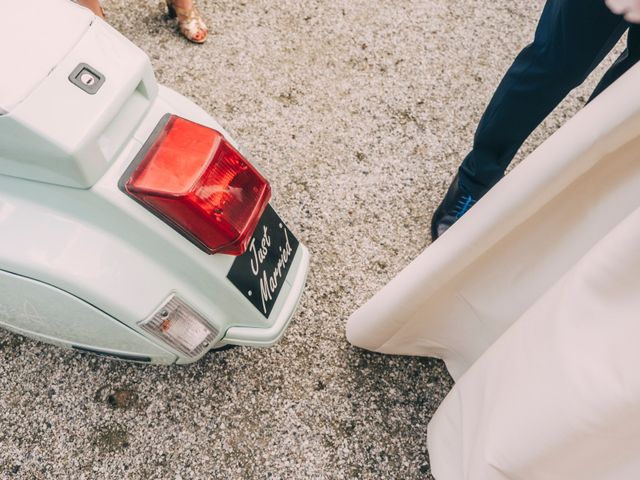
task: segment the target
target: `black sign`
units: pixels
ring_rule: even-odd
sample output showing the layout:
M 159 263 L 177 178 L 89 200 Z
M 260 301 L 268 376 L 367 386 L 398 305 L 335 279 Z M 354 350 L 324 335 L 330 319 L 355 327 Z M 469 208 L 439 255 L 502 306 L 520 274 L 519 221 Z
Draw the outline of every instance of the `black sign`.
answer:
M 264 316 L 268 318 L 284 282 L 296 252 L 299 242 L 289 230 L 270 205 L 268 205 L 255 230 L 246 252 L 235 260 L 229 272 L 227 277 Z

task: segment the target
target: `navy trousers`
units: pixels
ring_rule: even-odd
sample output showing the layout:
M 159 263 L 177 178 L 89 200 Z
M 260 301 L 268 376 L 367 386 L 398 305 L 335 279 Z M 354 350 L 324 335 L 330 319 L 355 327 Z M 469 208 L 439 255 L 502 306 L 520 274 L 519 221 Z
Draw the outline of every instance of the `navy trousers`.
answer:
M 478 125 L 472 150 L 464 160 L 459 170 L 459 181 L 462 188 L 478 198 L 502 178 L 505 170 L 522 144 L 531 133 L 571 90 L 581 84 L 610 51 L 628 28 L 629 32 L 626 49 L 602 78 L 589 100 L 596 96 L 640 59 L 640 25 L 630 24 L 607 8 L 603 0 L 547 0 L 537 27 L 533 42 L 521 51 L 501 81 Z

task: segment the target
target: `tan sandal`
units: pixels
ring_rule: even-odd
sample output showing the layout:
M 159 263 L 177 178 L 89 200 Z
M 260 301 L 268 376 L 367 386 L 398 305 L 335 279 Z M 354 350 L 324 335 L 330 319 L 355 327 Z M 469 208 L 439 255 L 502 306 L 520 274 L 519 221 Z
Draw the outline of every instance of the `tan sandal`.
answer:
M 208 35 L 208 30 L 204 21 L 194 4 L 191 9 L 178 7 L 174 4 L 174 0 L 167 0 L 168 14 L 170 18 L 177 18 L 179 29 L 182 35 L 190 41 L 199 44 L 204 43 Z

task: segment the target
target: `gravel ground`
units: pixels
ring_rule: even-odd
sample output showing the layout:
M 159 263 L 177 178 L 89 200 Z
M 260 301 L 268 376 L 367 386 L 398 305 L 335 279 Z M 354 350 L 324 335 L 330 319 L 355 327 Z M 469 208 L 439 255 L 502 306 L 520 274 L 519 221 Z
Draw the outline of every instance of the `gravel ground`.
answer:
M 110 22 L 150 54 L 159 81 L 189 96 L 215 116 L 262 166 L 273 184 L 276 208 L 313 254 L 309 285 L 290 329 L 279 346 L 264 350 L 238 348 L 214 354 L 191 366 L 155 367 L 116 363 L 55 348 L 0 331 L 0 475 L 4 478 L 231 478 L 383 478 L 398 479 L 431 478 L 426 443 L 426 424 L 453 383 L 439 360 L 382 356 L 354 349 L 345 341 L 344 326 L 349 314 L 414 258 L 428 243 L 429 218 L 469 145 L 477 122 L 495 86 L 519 49 L 530 40 L 543 1 L 403 0 L 305 0 L 199 1 L 213 33 L 205 46 L 190 45 L 178 35 L 159 1 L 107 0 L 104 5 Z M 579 109 L 597 76 L 569 97 L 529 140 L 519 159 Z

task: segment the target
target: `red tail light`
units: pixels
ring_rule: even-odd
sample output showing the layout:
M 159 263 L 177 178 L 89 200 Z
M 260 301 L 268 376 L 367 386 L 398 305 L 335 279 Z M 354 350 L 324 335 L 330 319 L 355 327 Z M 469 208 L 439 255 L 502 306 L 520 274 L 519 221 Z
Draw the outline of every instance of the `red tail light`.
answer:
M 121 188 L 127 193 L 177 230 L 209 252 L 239 255 L 244 252 L 256 226 L 270 198 L 271 190 L 268 182 L 219 132 L 174 115 L 166 115 L 160 123 L 120 182 Z

